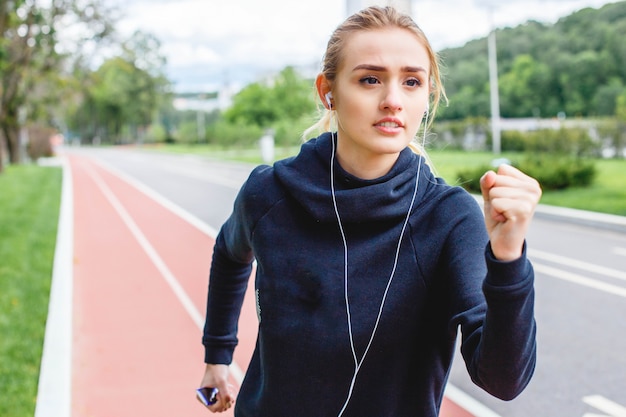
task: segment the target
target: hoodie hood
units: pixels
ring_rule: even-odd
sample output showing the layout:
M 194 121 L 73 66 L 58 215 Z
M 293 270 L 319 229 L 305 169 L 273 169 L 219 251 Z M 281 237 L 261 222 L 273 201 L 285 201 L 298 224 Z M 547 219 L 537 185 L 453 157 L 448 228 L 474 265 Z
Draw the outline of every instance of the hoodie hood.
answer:
M 342 221 L 358 223 L 362 222 L 392 220 L 406 216 L 415 188 L 416 173 L 420 157 L 406 147 L 400 154 L 392 169 L 384 176 L 371 180 L 365 180 L 354 176 L 347 172 L 334 159 L 334 182 L 337 205 Z M 330 182 L 330 165 L 333 135 L 327 132 L 316 138 L 308 141 L 302 145 L 300 153 L 295 157 L 276 162 L 274 166 L 275 174 L 288 193 L 316 219 L 323 222 L 336 221 L 336 215 L 334 211 Z M 432 179 L 432 174 L 426 162 L 422 159 L 418 192 L 413 210 L 418 206 Z

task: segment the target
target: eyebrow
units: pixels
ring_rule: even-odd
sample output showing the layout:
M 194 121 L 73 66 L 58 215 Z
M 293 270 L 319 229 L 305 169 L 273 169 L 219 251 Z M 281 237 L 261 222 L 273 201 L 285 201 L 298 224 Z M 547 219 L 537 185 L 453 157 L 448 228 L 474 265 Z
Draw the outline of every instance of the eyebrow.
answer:
M 383 72 L 387 70 L 386 67 L 368 64 L 360 64 L 353 68 L 353 71 L 362 70 L 366 70 L 379 72 Z M 427 72 L 422 66 L 414 67 L 410 66 L 406 66 L 401 68 L 401 72 L 414 73 L 423 72 Z

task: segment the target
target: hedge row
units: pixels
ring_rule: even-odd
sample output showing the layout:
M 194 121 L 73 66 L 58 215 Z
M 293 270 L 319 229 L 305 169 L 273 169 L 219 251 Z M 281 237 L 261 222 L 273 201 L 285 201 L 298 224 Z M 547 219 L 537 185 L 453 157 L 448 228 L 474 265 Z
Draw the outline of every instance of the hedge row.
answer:
M 585 187 L 591 185 L 597 174 L 597 170 L 593 161 L 575 157 L 534 154 L 526 155 L 520 162 L 513 162 L 510 164 L 538 180 L 544 190 L 559 190 L 571 187 Z M 491 166 L 481 166 L 481 167 L 460 171 L 457 175 L 462 186 L 470 192 L 480 192 L 480 178 L 486 171 L 495 169 Z

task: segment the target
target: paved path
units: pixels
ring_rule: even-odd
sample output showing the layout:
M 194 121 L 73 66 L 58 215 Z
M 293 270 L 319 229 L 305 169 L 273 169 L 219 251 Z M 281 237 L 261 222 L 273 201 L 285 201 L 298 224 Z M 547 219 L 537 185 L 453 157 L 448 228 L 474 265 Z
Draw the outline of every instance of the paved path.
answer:
M 203 368 L 201 339 L 208 274 L 214 237 L 196 227 L 184 213 L 173 211 L 85 156 L 71 154 L 67 157 L 72 179 L 73 199 L 72 303 L 71 318 L 72 351 L 68 372 L 71 380 L 69 393 L 54 393 L 55 383 L 40 382 L 40 400 L 37 409 L 36 417 L 134 417 L 139 415 L 152 417 L 203 416 L 211 415 L 194 399 L 194 390 L 201 379 Z M 238 386 L 253 349 L 256 336 L 256 316 L 252 291 L 248 291 L 240 322 L 240 344 L 235 353 L 235 365 L 232 374 L 232 384 Z M 475 416 L 446 398 L 441 417 L 470 417 Z M 45 363 L 41 372 L 53 381 L 60 379 L 59 371 L 49 372 Z M 44 353 L 45 362 L 54 362 L 52 355 Z M 232 417 L 232 411 L 218 415 Z M 54 341 L 46 340 L 46 344 L 53 345 Z
M 74 183 L 74 304 L 72 380 L 72 416 L 135 416 L 139 413 L 152 416 L 184 416 L 207 415 L 194 398 L 194 389 L 201 379 L 203 353 L 200 341 L 212 239 L 181 218 L 84 157 L 70 156 Z

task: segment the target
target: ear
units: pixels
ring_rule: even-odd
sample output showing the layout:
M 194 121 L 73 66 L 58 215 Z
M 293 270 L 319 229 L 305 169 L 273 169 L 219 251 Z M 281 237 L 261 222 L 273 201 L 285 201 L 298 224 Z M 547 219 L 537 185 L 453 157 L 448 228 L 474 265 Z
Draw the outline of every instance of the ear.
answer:
M 331 109 L 327 101 L 326 95 L 331 92 L 331 88 L 330 84 L 327 79 L 324 75 L 320 73 L 317 77 L 315 83 L 317 92 L 320 99 L 322 103 L 326 109 L 331 110 Z

